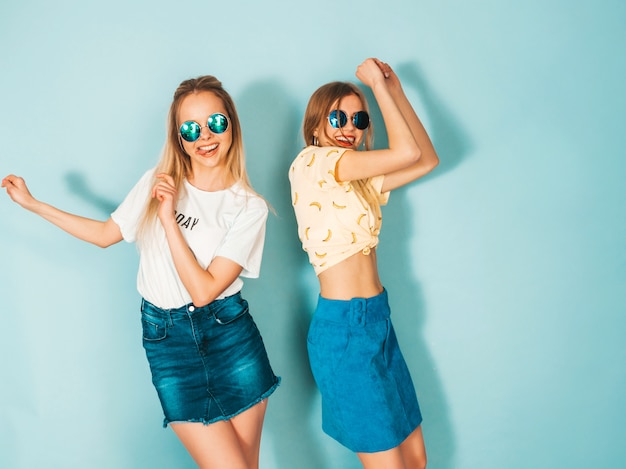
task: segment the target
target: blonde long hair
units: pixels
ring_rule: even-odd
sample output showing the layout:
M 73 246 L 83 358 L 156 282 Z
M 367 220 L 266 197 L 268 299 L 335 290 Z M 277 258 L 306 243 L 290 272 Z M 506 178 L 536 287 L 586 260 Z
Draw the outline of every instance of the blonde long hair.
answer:
M 154 174 L 164 173 L 170 175 L 174 180 L 176 189 L 181 193 L 184 189 L 183 185 L 184 179 L 191 177 L 192 169 L 190 158 L 183 149 L 179 134 L 178 121 L 179 110 L 183 99 L 190 95 L 205 92 L 211 92 L 222 101 L 229 119 L 232 133 L 232 143 L 226 158 L 226 169 L 233 179 L 247 190 L 254 193 L 246 171 L 244 147 L 240 123 L 233 100 L 220 81 L 213 76 L 208 75 L 186 80 L 181 83 L 175 91 L 168 115 L 167 126 L 167 136 L 160 160 Z M 154 226 L 159 204 L 157 199 L 149 198 L 138 228 L 138 238 L 143 239 L 149 229 Z
M 321 130 L 330 141 L 330 137 L 326 131 L 326 122 L 334 104 L 337 103 L 337 109 L 341 104 L 341 100 L 347 96 L 354 95 L 358 97 L 364 110 L 369 112 L 368 103 L 362 91 L 354 83 L 337 81 L 323 85 L 313 93 L 306 108 L 302 130 L 304 139 L 307 145 L 318 145 L 315 130 Z M 379 228 L 382 220 L 380 205 L 381 197 L 371 184 L 369 179 L 351 181 L 355 191 L 374 213 L 377 220 L 377 228 Z M 365 134 L 364 147 L 366 151 L 373 147 L 373 124 L 370 120 L 370 125 Z

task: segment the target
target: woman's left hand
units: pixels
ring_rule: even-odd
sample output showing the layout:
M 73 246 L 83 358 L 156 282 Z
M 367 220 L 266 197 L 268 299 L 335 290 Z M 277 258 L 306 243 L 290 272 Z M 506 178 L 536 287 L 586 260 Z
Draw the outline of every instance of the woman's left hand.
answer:
M 158 209 L 157 214 L 162 224 L 164 225 L 175 220 L 175 208 L 178 197 L 178 193 L 175 186 L 173 178 L 167 174 L 161 173 L 156 175 L 157 181 L 152 189 L 152 197 L 158 199 L 160 203 Z
M 395 91 L 401 89 L 401 85 L 399 79 L 391 67 L 386 63 L 377 59 L 377 64 L 382 72 L 385 78 L 386 83 L 389 89 Z

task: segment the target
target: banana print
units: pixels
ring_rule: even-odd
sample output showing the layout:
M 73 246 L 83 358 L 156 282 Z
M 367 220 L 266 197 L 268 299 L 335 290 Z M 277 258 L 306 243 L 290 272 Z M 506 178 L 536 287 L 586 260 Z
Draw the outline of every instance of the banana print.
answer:
M 302 247 L 308 255 L 309 261 L 318 273 L 330 265 L 334 265 L 346 256 L 358 252 L 369 255 L 378 243 L 380 221 L 358 195 L 359 190 L 351 183 L 337 181 L 336 162 L 345 149 L 321 149 L 313 147 L 301 154 L 299 159 L 293 162 L 289 176 L 292 183 L 292 202 L 299 224 L 298 236 L 302 243 Z

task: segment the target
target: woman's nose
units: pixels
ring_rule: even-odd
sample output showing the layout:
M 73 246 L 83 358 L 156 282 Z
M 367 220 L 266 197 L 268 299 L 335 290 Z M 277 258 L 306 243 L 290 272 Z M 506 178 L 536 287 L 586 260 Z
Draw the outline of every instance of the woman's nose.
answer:
M 202 126 L 200 130 L 200 138 L 209 138 L 212 134 L 212 133 L 208 126 Z

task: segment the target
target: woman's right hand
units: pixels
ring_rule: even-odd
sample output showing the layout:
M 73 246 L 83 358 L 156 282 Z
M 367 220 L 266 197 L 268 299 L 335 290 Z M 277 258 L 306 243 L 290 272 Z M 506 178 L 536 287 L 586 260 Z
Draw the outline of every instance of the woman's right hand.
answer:
M 119 226 L 110 217 L 106 222 L 86 218 L 62 211 L 50 205 L 35 199 L 31 194 L 23 178 L 12 174 L 7 176 L 2 180 L 1 187 L 5 189 L 10 198 L 22 207 L 40 216 L 75 237 L 101 247 L 106 247 L 116 243 L 123 239 Z
M 356 76 L 362 83 L 371 88 L 372 88 L 377 84 L 384 84 L 386 78 L 383 71 L 385 63 L 375 58 L 368 58 L 356 68 Z
M 159 205 L 157 215 L 164 227 L 169 223 L 175 225 L 175 210 L 178 194 L 175 185 L 174 179 L 168 174 L 161 173 L 155 175 L 156 179 L 157 180 L 152 189 L 151 197 L 158 199 Z
M 1 183 L 1 187 L 6 189 L 7 193 L 12 200 L 21 206 L 26 209 L 31 209 L 37 201 L 30 192 L 23 178 L 12 174 L 4 178 Z

